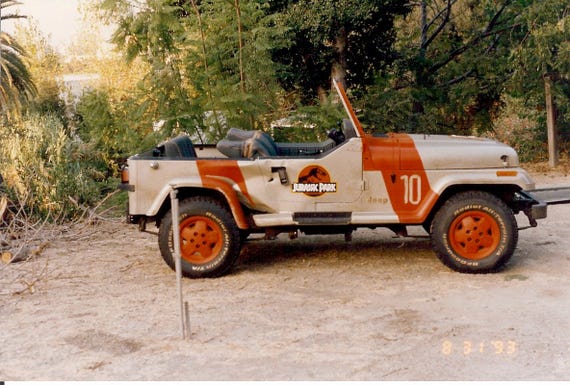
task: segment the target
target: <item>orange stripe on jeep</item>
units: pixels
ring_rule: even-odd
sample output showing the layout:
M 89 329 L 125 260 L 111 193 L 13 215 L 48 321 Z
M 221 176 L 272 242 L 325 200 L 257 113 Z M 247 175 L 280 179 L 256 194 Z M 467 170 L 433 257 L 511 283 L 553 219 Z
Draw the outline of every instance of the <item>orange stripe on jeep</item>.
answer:
M 220 178 L 225 178 L 229 179 L 238 185 L 243 195 L 252 203 L 251 197 L 248 192 L 245 180 L 237 161 L 233 160 L 197 160 L 197 164 L 202 183 L 204 187 L 214 189 L 223 193 L 226 198 L 234 215 L 239 228 L 244 229 L 249 228 L 249 224 L 246 218 L 236 193 L 231 184 Z
M 437 200 L 438 196 L 431 188 L 419 153 L 412 138 L 405 134 L 390 134 L 385 137 L 376 137 L 366 134 L 363 155 L 363 163 L 364 171 L 381 171 L 393 208 L 401 223 L 408 224 L 420 224 L 427 218 L 431 209 Z

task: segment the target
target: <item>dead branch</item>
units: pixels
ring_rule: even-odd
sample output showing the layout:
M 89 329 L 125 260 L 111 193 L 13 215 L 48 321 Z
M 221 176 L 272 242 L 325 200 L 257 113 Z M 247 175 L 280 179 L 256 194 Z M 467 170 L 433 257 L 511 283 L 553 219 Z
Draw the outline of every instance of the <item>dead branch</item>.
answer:
M 20 295 L 28 293 L 33 294 L 38 287 L 38 283 L 45 284 L 48 279 L 48 270 L 49 258 L 44 255 L 44 250 L 54 243 L 60 241 L 69 242 L 87 239 L 102 230 L 96 224 L 114 219 L 105 217 L 112 207 L 101 211 L 101 207 L 117 192 L 112 192 L 92 207 L 85 206 L 70 197 L 69 200 L 80 210 L 80 214 L 75 220 L 65 220 L 62 213 L 53 213 L 49 211 L 41 219 L 31 214 L 27 209 L 28 196 L 21 197 L 19 202 L 13 202 L 6 197 L 6 207 L 0 218 L 0 295 Z
M 2 223 L 4 218 L 5 213 L 7 208 L 8 201 L 6 197 L 4 196 L 3 195 L 0 199 L 0 223 Z

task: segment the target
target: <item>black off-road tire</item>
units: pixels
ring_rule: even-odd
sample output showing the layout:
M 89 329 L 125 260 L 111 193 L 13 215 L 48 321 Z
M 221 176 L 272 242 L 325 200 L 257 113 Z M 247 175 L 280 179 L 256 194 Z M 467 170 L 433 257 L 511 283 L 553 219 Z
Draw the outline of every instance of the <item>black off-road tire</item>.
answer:
M 181 201 L 179 205 L 180 234 L 181 246 L 181 265 L 183 275 L 190 278 L 209 278 L 221 276 L 227 272 L 234 264 L 239 255 L 241 246 L 239 230 L 232 215 L 224 206 L 214 199 L 206 197 L 193 197 Z M 172 213 L 170 210 L 163 218 L 160 224 L 158 240 L 161 253 L 164 260 L 173 270 L 175 269 L 173 236 L 172 229 Z
M 481 191 L 468 191 L 454 195 L 442 206 L 433 219 L 431 226 L 431 234 L 432 246 L 439 259 L 447 266 L 456 271 L 466 273 L 486 273 L 496 271 L 505 265 L 511 257 L 516 247 L 518 239 L 518 226 L 512 210 L 499 198 L 489 193 Z

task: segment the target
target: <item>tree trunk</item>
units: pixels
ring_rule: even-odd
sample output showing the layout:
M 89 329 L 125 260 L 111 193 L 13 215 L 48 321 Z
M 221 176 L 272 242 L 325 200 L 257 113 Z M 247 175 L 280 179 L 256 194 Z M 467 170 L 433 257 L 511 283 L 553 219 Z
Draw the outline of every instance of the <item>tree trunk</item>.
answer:
M 243 35 L 241 15 L 241 10 L 239 0 L 235 0 L 235 5 L 237 22 L 238 34 L 238 58 L 239 64 L 240 86 L 241 90 L 245 95 L 246 89 L 245 78 L 245 74 L 243 60 L 243 45 L 244 47 L 243 39 Z
M 552 169 L 557 166 L 559 162 L 558 153 L 558 134 L 556 124 L 556 107 L 552 93 L 552 82 L 553 80 L 551 74 L 544 75 L 545 87 L 545 92 L 547 119 L 548 148 L 549 150 L 549 165 Z
M 321 104 L 325 104 L 327 102 L 328 98 L 328 92 L 324 87 L 320 86 L 319 86 L 317 90 L 317 93 L 319 101 Z
M 333 83 L 335 79 L 340 82 L 344 89 L 347 89 L 346 79 L 347 67 L 346 53 L 347 45 L 347 34 L 345 28 L 341 28 L 335 40 L 336 60 L 333 62 L 331 70 L 331 91 L 335 88 Z

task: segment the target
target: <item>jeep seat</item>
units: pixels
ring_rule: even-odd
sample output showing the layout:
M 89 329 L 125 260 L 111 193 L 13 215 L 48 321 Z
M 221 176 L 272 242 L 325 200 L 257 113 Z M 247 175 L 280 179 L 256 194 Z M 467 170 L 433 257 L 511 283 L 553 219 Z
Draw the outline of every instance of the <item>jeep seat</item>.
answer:
M 244 143 L 243 140 L 239 140 L 221 139 L 216 145 L 216 149 L 222 154 L 230 158 L 243 158 L 243 147 Z
M 233 141 L 243 141 L 251 138 L 255 135 L 257 131 L 253 131 L 241 130 L 243 129 L 233 127 L 229 129 L 226 135 L 225 139 Z
M 279 152 L 278 148 L 271 136 L 264 132 L 260 131 L 255 131 L 254 135 L 249 139 L 245 140 L 244 145 L 243 152 L 243 156 L 247 158 L 269 157 L 274 156 L 278 156 Z
M 278 156 L 279 154 L 279 149 L 269 134 L 262 131 L 247 131 L 236 128 L 231 128 L 226 137 L 217 143 L 216 147 L 218 151 L 230 158 L 251 158 Z
M 180 135 L 180 136 L 165 142 L 161 144 L 156 148 L 159 152 L 160 156 L 168 158 L 196 158 L 197 155 L 191 140 L 187 135 Z

